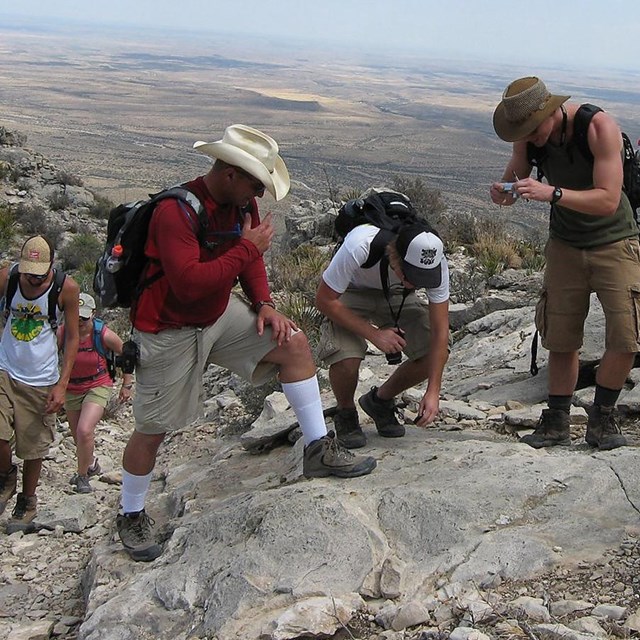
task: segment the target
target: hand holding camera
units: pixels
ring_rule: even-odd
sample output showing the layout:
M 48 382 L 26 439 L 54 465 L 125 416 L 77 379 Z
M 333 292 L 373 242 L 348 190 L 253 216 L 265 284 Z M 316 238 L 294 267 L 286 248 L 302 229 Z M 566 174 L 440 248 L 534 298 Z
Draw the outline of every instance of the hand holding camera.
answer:
M 116 356 L 116 366 L 120 368 L 124 374 L 133 374 L 139 357 L 139 349 L 137 344 L 133 340 L 129 340 L 125 342 L 124 341 L 121 355 Z
M 402 361 L 402 351 L 390 353 L 385 353 L 386 360 L 388 364 L 393 365 L 399 365 Z M 405 334 L 403 330 L 398 327 L 394 327 L 395 332 L 403 338 Z

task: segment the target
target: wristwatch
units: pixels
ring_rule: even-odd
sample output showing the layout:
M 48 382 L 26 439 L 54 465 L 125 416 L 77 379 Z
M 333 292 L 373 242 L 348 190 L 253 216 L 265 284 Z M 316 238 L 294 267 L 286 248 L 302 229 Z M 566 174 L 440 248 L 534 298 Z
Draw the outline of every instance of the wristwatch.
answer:
M 253 308 L 255 313 L 259 313 L 259 312 L 264 305 L 269 306 L 275 309 L 275 304 L 271 301 L 259 301 L 254 304 Z
M 550 202 L 552 205 L 556 203 L 561 199 L 563 195 L 563 190 L 559 187 L 555 187 Z

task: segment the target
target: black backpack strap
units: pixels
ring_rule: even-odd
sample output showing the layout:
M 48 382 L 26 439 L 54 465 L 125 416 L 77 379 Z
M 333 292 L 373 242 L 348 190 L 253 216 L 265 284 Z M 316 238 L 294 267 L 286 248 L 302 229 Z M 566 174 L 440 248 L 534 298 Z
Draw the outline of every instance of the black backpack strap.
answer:
M 50 325 L 55 334 L 58 327 L 57 311 L 58 299 L 66 278 L 66 274 L 63 271 L 53 268 L 53 272 L 54 278 L 48 296 L 48 316 Z
M 390 230 L 384 229 L 380 229 L 371 242 L 369 250 L 369 254 L 365 262 L 361 266 L 361 268 L 370 268 L 379 262 L 382 258 L 386 256 L 386 247 L 389 242 L 396 237 L 397 234 Z
M 599 107 L 588 103 L 580 105 L 574 116 L 573 129 L 573 142 L 580 152 L 589 162 L 593 162 L 594 157 L 589 147 L 588 140 L 588 129 L 594 115 L 604 110 Z
M 542 163 L 546 157 L 546 151 L 544 147 L 538 147 L 529 141 L 526 148 L 528 163 L 536 169 L 536 179 L 541 182 L 544 177 L 544 172 L 542 167 Z
M 531 346 L 531 351 L 530 372 L 532 376 L 536 376 L 539 371 L 537 364 L 538 338 L 539 333 L 537 329 L 533 336 Z

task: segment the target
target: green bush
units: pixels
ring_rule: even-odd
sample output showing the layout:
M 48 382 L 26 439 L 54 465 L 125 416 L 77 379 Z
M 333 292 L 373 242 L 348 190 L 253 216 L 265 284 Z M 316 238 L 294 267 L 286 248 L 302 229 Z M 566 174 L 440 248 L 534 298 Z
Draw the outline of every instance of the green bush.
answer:
M 49 207 L 50 205 L 51 210 L 56 211 L 66 209 L 70 204 L 70 199 L 68 195 L 64 190 L 60 192 L 51 194 L 48 199 Z
M 14 238 L 16 225 L 14 211 L 7 205 L 0 205 L 0 251 L 5 252 L 10 249 Z
M 65 171 L 60 170 L 56 174 L 55 178 L 56 182 L 65 186 L 83 186 L 83 182 L 82 179 L 76 176 Z
M 110 199 L 94 193 L 94 202 L 89 209 L 89 214 L 93 217 L 99 219 L 107 219 L 111 210 L 116 206 Z
M 100 240 L 93 235 L 87 234 L 79 234 L 72 239 L 59 253 L 59 258 L 65 271 L 70 272 L 76 270 L 93 270 L 93 267 L 102 250 L 102 244 Z
M 59 245 L 64 232 L 62 225 L 48 217 L 45 208 L 39 205 L 29 205 L 22 203 L 16 207 L 16 220 L 21 226 L 26 236 L 37 235 L 42 235 L 48 238 L 54 247 Z

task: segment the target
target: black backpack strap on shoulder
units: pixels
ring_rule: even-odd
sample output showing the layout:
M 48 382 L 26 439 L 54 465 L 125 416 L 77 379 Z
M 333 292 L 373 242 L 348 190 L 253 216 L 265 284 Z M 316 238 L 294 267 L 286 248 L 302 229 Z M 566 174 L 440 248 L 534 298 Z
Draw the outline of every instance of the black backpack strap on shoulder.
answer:
M 544 177 L 544 172 L 542 167 L 542 163 L 546 157 L 546 150 L 542 147 L 538 147 L 529 141 L 526 146 L 527 160 L 530 165 L 536 169 L 536 179 L 541 182 Z
M 580 152 L 589 162 L 593 162 L 594 157 L 589 147 L 588 140 L 588 129 L 594 115 L 602 111 L 601 108 L 589 103 L 585 103 L 580 106 L 574 115 L 573 130 L 573 142 Z
M 50 325 L 55 334 L 58 327 L 58 323 L 57 312 L 59 295 L 63 287 L 66 275 L 63 271 L 53 268 L 53 272 L 54 278 L 48 296 L 48 316 Z
M 369 254 L 366 261 L 361 266 L 361 268 L 369 268 L 381 261 L 383 257 L 386 257 L 386 247 L 389 242 L 396 237 L 397 234 L 387 229 L 380 229 L 374 237 L 370 245 Z

